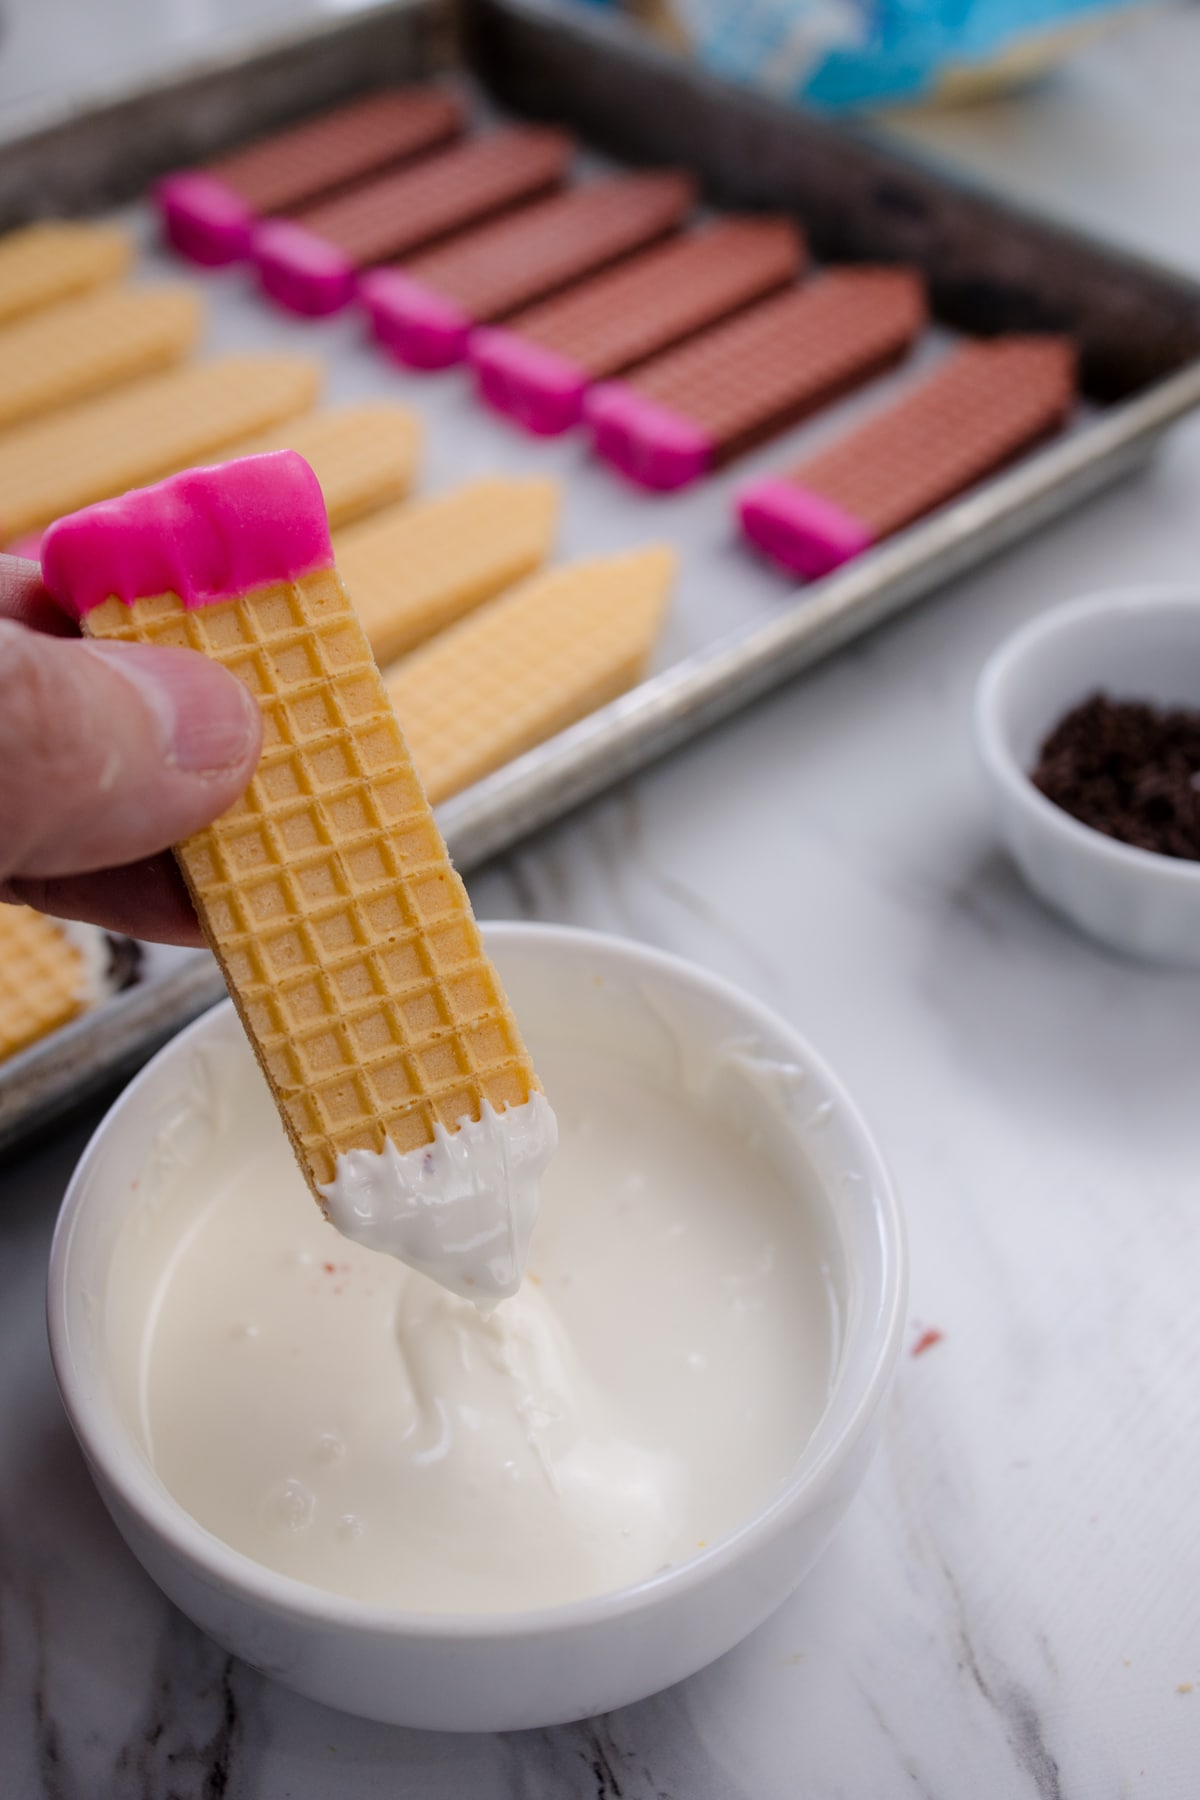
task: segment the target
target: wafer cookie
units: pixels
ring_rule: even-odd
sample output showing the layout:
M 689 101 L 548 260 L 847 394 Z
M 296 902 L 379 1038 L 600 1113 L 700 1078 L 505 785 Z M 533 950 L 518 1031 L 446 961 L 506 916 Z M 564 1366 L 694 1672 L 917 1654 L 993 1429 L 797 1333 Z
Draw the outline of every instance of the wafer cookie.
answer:
M 1050 337 L 1014 337 L 970 345 L 952 354 L 936 372 L 884 410 L 782 476 L 756 482 L 740 496 L 738 508 L 743 531 L 754 544 L 792 572 L 818 578 L 962 492 L 1065 424 L 1075 397 L 1074 352 L 1068 340 Z
M 796 279 L 806 254 L 800 231 L 786 220 L 729 218 L 709 228 L 643 253 L 509 319 L 503 327 L 474 331 L 468 349 L 482 397 L 497 410 L 537 435 L 555 435 L 579 423 L 589 383 L 617 376 Z
M 561 185 L 574 147 L 567 134 L 546 128 L 515 127 L 481 137 L 424 159 L 418 166 L 372 180 L 285 220 L 267 221 L 254 235 L 254 256 L 263 290 L 288 309 L 315 317 L 340 310 L 354 295 L 358 272 L 370 265 L 403 259 L 414 251 Z
M 183 287 L 135 288 L 112 286 L 31 314 L 0 331 L 0 430 L 182 360 L 193 349 L 204 317 L 199 299 Z
M 282 356 L 230 356 L 145 379 L 104 397 L 21 426 L 0 437 L 0 533 L 7 540 L 42 527 L 71 510 L 119 492 L 312 406 L 320 380 L 319 367 L 306 359 Z
M 788 426 L 902 358 L 923 327 L 927 316 L 920 276 L 904 269 L 858 267 L 831 271 L 808 285 L 779 295 L 649 363 L 622 382 L 599 386 L 588 395 L 587 414 L 597 452 L 637 485 L 658 490 L 678 488 Z
M 24 906 L 0 905 L 0 1060 L 8 1057 L 68 1022 L 105 991 L 103 973 L 106 960 L 103 934 L 93 927 L 63 924 Z
M 436 805 L 620 695 L 641 678 L 653 649 L 674 576 L 676 559 L 670 550 L 656 547 L 548 570 L 498 597 L 385 672 L 387 687 L 427 793 Z
M 199 169 L 180 171 L 159 183 L 154 193 L 167 238 L 176 249 L 198 263 L 217 267 L 249 256 L 256 219 L 291 209 L 381 169 L 399 163 L 459 135 L 465 123 L 464 110 L 456 96 L 437 88 L 390 89 L 351 102 L 220 158 Z
M 412 483 L 419 455 L 422 425 L 414 412 L 393 402 L 378 402 L 301 415 L 283 425 L 232 443 L 225 443 L 205 457 L 188 457 L 182 467 L 195 462 L 212 464 L 286 448 L 295 449 L 311 465 L 321 485 L 330 525 L 345 525 L 403 498 Z M 15 539 L 8 547 L 12 553 L 38 560 L 44 533 L 40 528 Z
M 363 631 L 335 568 L 319 487 L 303 459 L 287 451 L 181 475 L 57 523 L 46 535 L 43 573 L 50 592 L 97 638 L 192 647 L 215 658 L 247 684 L 262 708 L 265 750 L 244 797 L 213 825 L 178 846 L 175 852 L 307 1181 L 341 1229 L 397 1253 L 461 1291 L 493 1296 L 516 1289 L 533 1214 L 528 1200 L 554 1141 L 553 1118 L 410 759 Z M 481 1271 L 469 1262 L 482 1237 L 488 1249 Z
M 133 257 L 133 243 L 128 234 L 118 228 L 73 221 L 44 221 L 17 229 L 0 238 L 0 325 L 27 313 L 117 279 L 129 268 Z
M 420 368 L 443 368 L 462 360 L 473 326 L 500 318 L 625 257 L 678 227 L 695 201 L 695 183 L 690 177 L 675 171 L 655 171 L 590 183 L 530 206 L 396 268 L 368 271 L 359 287 L 376 337 L 399 361 Z
M 558 484 L 544 479 L 495 478 L 477 481 L 446 495 L 414 505 L 395 507 L 336 536 L 337 561 L 377 661 L 384 666 L 540 566 L 549 552 L 559 503 Z
M 409 409 L 393 402 L 369 402 L 300 416 L 282 425 L 221 449 L 220 454 L 204 461 L 227 461 L 280 449 L 293 449 L 310 464 L 321 486 L 330 525 L 339 528 L 404 498 L 414 478 L 420 453 L 422 427 L 418 416 Z

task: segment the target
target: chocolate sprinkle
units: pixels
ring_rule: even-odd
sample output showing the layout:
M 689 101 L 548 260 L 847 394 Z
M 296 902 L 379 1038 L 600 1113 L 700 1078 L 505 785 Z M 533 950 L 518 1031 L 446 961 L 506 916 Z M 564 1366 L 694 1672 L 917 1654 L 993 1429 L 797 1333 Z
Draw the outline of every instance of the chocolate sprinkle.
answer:
M 1065 715 L 1046 738 L 1031 780 L 1045 796 L 1083 824 L 1140 849 L 1181 859 L 1200 860 L 1200 712 L 1182 709 L 1166 711 L 1145 703 L 1116 701 L 1099 691 Z

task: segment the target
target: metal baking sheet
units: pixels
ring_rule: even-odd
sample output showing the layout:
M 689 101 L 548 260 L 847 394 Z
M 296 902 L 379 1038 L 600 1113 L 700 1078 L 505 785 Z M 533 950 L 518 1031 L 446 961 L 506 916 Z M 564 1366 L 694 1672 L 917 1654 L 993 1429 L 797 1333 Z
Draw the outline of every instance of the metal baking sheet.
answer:
M 680 552 L 678 593 L 650 677 L 629 694 L 442 806 L 439 817 L 459 866 L 467 870 L 733 711 L 1138 464 L 1173 420 L 1200 402 L 1200 287 L 999 203 L 875 141 L 714 82 L 607 16 L 530 0 L 480 0 L 458 18 L 444 5 L 407 0 L 248 48 L 240 55 L 66 119 L 44 121 L 0 159 L 0 221 L 10 223 L 36 210 L 112 210 L 158 172 L 360 88 L 455 67 L 479 113 L 506 110 L 560 119 L 582 132 L 592 161 L 680 162 L 701 172 L 710 202 L 799 214 L 818 258 L 912 261 L 925 269 L 940 321 L 917 356 L 932 359 L 959 330 L 1068 328 L 1082 347 L 1088 396 L 1071 431 L 1047 449 L 829 578 L 801 590 L 743 549 L 732 528 L 732 492 L 757 472 L 780 468 L 914 370 L 909 366 L 694 488 L 666 498 L 636 494 L 593 462 L 579 436 L 539 443 L 483 411 L 465 374 L 408 375 L 376 354 L 353 316 L 316 323 L 292 319 L 260 302 L 244 270 L 199 274 L 158 249 L 149 210 L 141 200 L 123 210 L 142 238 L 141 273 L 195 279 L 209 298 L 208 349 L 285 347 L 314 353 L 327 365 L 326 403 L 389 395 L 411 403 L 427 420 L 420 491 L 431 492 L 495 469 L 557 474 L 565 487 L 560 559 L 664 539 Z M 178 1026 L 224 992 L 207 953 L 152 950 L 142 982 L 0 1068 L 0 1148 L 123 1076 Z

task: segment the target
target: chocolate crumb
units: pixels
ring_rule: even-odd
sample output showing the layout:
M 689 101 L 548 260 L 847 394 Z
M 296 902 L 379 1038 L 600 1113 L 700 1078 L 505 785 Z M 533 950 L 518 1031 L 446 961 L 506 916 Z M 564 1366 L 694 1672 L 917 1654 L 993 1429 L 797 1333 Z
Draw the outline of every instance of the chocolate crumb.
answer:
M 1140 849 L 1180 859 L 1200 860 L 1200 712 L 1184 709 L 1164 710 L 1142 702 L 1117 701 L 1099 691 L 1065 715 L 1046 738 L 1030 779 L 1046 797 L 1085 825 Z
M 106 933 L 107 965 L 107 979 L 113 992 L 121 991 L 135 984 L 140 978 L 143 971 L 144 953 L 142 946 L 135 940 L 118 934 Z

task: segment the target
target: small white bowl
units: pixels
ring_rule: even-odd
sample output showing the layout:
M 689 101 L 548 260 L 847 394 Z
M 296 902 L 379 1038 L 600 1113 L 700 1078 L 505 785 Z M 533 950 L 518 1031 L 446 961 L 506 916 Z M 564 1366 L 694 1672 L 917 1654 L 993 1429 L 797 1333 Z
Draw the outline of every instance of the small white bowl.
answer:
M 1101 593 L 1054 609 L 1023 627 L 992 656 L 982 673 L 976 693 L 975 728 L 979 753 L 992 789 L 1001 830 L 1028 883 L 1044 900 L 1091 936 L 1120 951 L 1162 963 L 1200 967 L 1200 864 L 1140 850 L 1080 823 L 1034 788 L 1030 776 L 1045 738 L 1065 713 L 1100 689 L 1114 698 L 1200 710 L 1200 587 L 1149 585 Z
M 789 1477 L 735 1530 L 692 1559 L 620 1591 L 548 1609 L 499 1615 L 418 1614 L 352 1601 L 284 1576 L 233 1550 L 198 1524 L 165 1490 L 144 1451 L 129 1395 L 136 1323 L 106 1318 L 105 1287 L 135 1172 L 159 1179 L 181 1160 L 233 1154 L 220 1146 L 239 1137 L 205 1100 L 205 1069 L 214 1059 L 244 1058 L 250 1074 L 234 1091 L 253 1086 L 253 1063 L 229 1004 L 211 1011 L 166 1047 L 122 1096 L 94 1135 L 68 1191 L 52 1250 L 48 1302 L 51 1349 L 63 1399 L 102 1496 L 130 1548 L 169 1597 L 216 1641 L 287 1685 L 335 1707 L 405 1726 L 490 1731 L 545 1725 L 596 1714 L 647 1696 L 706 1665 L 750 1633 L 794 1589 L 822 1549 L 863 1476 L 899 1351 L 906 1289 L 904 1231 L 888 1174 L 862 1120 L 835 1078 L 790 1026 L 723 981 L 649 948 L 567 929 L 507 924 L 487 928 L 487 940 L 534 1050 L 549 1021 L 596 1046 L 628 1043 L 635 1022 L 637 1057 L 657 1071 L 678 1059 L 681 1081 L 704 1053 L 733 1041 L 795 1066 L 794 1108 L 780 1128 L 799 1203 L 820 1208 L 829 1237 L 838 1342 L 826 1411 Z

